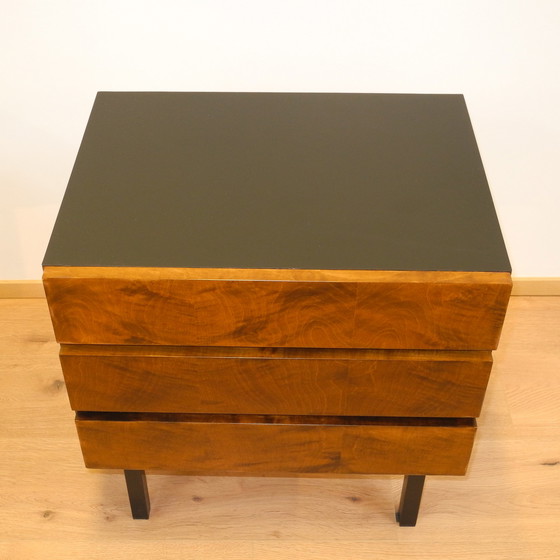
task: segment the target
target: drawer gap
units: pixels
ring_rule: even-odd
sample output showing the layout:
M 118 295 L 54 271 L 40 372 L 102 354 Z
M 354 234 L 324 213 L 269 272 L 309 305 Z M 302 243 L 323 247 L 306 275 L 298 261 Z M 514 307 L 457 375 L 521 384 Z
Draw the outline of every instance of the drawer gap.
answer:
M 133 422 L 139 421 L 232 424 L 277 424 L 312 425 L 344 425 L 397 426 L 413 426 L 476 427 L 476 420 L 472 418 L 430 418 L 408 417 L 379 417 L 355 416 L 283 415 L 214 414 L 166 413 L 138 413 L 80 411 L 76 413 L 76 421 L 100 421 Z

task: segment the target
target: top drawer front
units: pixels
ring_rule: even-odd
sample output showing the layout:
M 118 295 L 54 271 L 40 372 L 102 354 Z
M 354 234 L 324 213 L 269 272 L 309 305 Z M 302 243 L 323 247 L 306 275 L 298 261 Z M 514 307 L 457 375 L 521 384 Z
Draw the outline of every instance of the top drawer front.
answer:
M 509 274 L 501 273 L 398 272 L 342 271 L 202 271 L 190 269 L 91 269 L 48 267 L 45 271 L 44 282 L 57 340 L 61 343 L 96 344 L 135 344 L 272 347 L 488 350 L 496 348 L 511 289 Z

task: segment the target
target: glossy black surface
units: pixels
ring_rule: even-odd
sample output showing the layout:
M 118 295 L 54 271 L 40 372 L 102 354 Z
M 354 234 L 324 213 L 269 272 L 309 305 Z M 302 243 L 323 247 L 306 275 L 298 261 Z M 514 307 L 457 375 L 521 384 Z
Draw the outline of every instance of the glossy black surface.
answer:
M 97 96 L 43 265 L 185 267 L 503 271 L 511 270 L 463 97 L 458 95 L 194 93 L 101 93 Z

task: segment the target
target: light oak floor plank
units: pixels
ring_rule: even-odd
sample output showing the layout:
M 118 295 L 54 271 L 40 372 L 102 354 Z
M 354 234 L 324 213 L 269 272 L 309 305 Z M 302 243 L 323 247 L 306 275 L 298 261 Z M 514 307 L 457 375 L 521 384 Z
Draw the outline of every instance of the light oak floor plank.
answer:
M 44 299 L 0 300 L 0 559 L 133 559 L 143 556 L 174 559 L 318 559 L 347 558 L 426 559 L 543 560 L 560 558 L 560 297 L 512 297 L 487 396 L 467 477 L 428 477 L 417 528 L 398 528 L 393 519 L 399 496 L 401 477 L 311 478 L 254 478 L 179 476 L 175 473 L 148 473 L 153 515 L 149 521 L 132 521 L 122 474 L 116 471 L 90 471 L 84 468 L 57 356 L 58 352 Z

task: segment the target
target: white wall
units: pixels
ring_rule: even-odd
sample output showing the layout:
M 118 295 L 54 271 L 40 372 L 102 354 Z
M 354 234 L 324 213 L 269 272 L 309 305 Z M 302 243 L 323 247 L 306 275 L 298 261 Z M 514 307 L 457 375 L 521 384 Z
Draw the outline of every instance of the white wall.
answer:
M 96 90 L 270 91 L 464 93 L 468 105 L 516 276 L 560 276 L 560 0 L 481 0 L 371 1 L 241 0 L 157 1 L 127 0 L 0 0 L 0 274 L 0 279 L 31 279 L 41 277 L 40 263 L 67 182 Z

